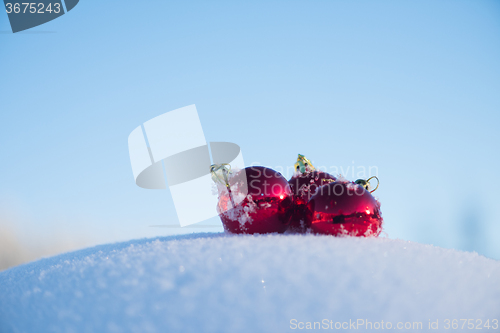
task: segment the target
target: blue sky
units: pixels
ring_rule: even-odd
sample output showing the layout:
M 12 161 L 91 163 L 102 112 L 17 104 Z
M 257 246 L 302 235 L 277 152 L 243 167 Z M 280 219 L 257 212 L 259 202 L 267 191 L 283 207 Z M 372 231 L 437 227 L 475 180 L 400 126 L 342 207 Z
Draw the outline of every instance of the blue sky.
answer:
M 149 225 L 178 223 L 169 191 L 143 190 L 134 184 L 127 148 L 127 136 L 138 125 L 162 113 L 191 104 L 197 106 L 207 141 L 227 141 L 239 144 L 247 164 L 256 163 L 278 168 L 292 165 L 300 152 L 319 165 L 339 168 L 376 166 L 382 183 L 376 194 L 382 203 L 386 234 L 390 237 L 467 250 L 471 250 L 500 260 L 498 201 L 497 179 L 500 168 L 499 146 L 500 93 L 500 1 L 309 1 L 195 2 L 151 1 L 147 2 L 82 0 L 72 11 L 55 20 L 25 32 L 11 34 L 6 13 L 0 14 L 0 116 L 3 126 L 0 137 L 0 220 L 15 226 L 22 240 L 48 242 L 54 237 L 85 237 L 92 243 L 193 231 L 168 228 L 153 228 Z

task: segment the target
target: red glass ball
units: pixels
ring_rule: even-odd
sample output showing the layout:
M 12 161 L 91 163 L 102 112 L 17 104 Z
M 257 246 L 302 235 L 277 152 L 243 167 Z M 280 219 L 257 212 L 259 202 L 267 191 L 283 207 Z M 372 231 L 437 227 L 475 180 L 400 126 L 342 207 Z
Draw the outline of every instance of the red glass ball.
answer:
M 351 182 L 343 181 L 337 181 L 321 187 L 313 197 L 308 201 L 307 221 L 310 223 L 312 232 L 323 234 L 328 234 L 338 236 L 346 235 L 353 236 L 378 236 L 382 230 L 382 223 L 383 221 L 380 210 L 380 203 L 362 186 Z
M 315 195 L 320 187 L 336 180 L 335 177 L 325 172 L 319 171 L 315 171 L 294 175 L 288 182 L 294 195 L 294 204 L 292 217 L 289 228 L 289 231 L 303 233 L 310 227 L 306 218 L 307 208 L 307 204 L 313 195 Z
M 227 194 L 220 196 L 219 201 L 218 211 L 224 227 L 225 231 L 232 233 L 242 233 L 246 234 L 263 233 L 283 233 L 287 228 L 292 214 L 293 196 L 289 185 L 285 178 L 278 172 L 269 168 L 258 166 L 248 167 L 232 176 L 229 181 L 232 191 L 232 195 L 236 198 L 245 195 L 244 199 L 234 207 L 224 212 L 222 208 L 228 207 L 230 200 Z M 247 188 L 248 192 L 246 195 L 237 189 Z

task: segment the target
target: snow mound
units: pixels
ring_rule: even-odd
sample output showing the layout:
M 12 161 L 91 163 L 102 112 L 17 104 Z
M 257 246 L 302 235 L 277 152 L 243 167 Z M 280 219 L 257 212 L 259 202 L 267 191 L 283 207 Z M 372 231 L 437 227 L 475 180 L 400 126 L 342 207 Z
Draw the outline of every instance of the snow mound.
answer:
M 494 321 L 500 319 L 500 262 L 470 253 L 386 238 L 342 238 L 308 235 L 233 235 L 208 233 L 132 241 L 95 247 L 44 259 L 0 272 L 0 332 L 284 332 L 312 328 L 334 331 L 346 329 L 360 331 L 378 331 L 377 325 L 391 325 L 393 330 L 417 323 L 409 332 L 429 330 L 429 323 L 437 323 L 439 332 L 445 330 L 446 320 L 458 319 L 459 327 L 450 331 L 461 331 L 461 318 L 489 324 L 492 332 Z

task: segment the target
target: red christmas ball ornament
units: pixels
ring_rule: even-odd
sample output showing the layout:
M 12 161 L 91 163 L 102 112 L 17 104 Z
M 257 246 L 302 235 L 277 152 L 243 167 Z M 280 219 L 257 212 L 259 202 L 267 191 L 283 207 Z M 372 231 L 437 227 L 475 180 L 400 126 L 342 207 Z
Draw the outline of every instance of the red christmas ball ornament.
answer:
M 337 180 L 320 188 L 314 196 L 308 201 L 307 221 L 310 223 L 312 232 L 322 234 L 326 234 L 338 236 L 378 236 L 382 230 L 382 223 L 383 221 L 380 210 L 380 204 L 371 194 L 368 190 L 368 181 L 360 180 L 353 182 Z
M 317 171 L 309 160 L 299 153 L 297 161 L 295 164 L 295 174 L 289 181 L 290 187 L 294 195 L 294 205 L 292 217 L 289 228 L 289 231 L 293 232 L 304 233 L 310 226 L 306 218 L 307 212 L 307 204 L 313 195 L 317 193 L 318 189 L 322 186 L 335 181 L 335 177 L 323 171 Z
M 258 166 L 252 166 L 244 169 L 231 176 L 225 177 L 225 184 L 226 191 L 219 190 L 219 202 L 217 208 L 218 212 L 223 224 L 224 230 L 231 233 L 243 234 L 266 233 L 283 233 L 287 228 L 292 214 L 293 196 L 289 185 L 285 178 L 278 172 L 269 168 Z M 227 170 L 222 172 L 227 175 Z

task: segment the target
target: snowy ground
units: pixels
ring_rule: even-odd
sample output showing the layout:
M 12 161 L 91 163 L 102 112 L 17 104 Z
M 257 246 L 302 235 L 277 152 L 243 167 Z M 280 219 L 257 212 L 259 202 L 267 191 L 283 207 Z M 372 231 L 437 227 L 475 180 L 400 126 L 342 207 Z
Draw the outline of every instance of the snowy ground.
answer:
M 41 260 L 0 272 L 0 332 L 274 332 L 303 331 L 310 325 L 320 331 L 378 331 L 384 329 L 413 332 L 427 331 L 431 321 L 438 332 L 470 330 L 467 325 L 489 331 L 499 331 L 500 307 L 500 262 L 479 255 L 387 238 L 369 239 L 305 235 L 234 236 L 223 234 L 191 234 L 193 235 L 140 240 L 94 247 Z

